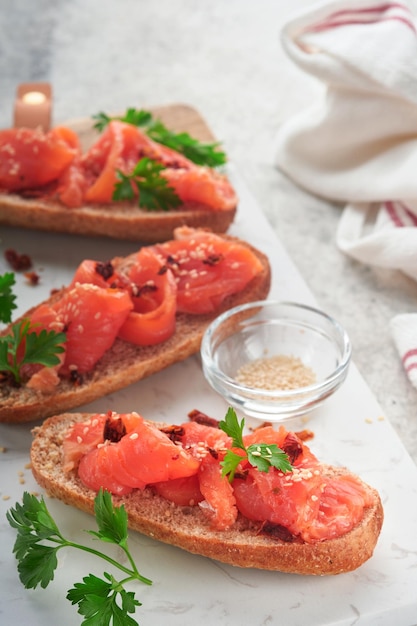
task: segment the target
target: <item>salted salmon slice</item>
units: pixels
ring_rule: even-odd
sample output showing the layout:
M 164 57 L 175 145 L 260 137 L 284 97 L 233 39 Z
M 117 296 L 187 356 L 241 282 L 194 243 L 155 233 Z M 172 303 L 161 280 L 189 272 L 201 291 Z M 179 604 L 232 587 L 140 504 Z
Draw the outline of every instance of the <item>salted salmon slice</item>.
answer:
M 43 329 L 66 333 L 65 352 L 65 357 L 62 364 L 54 369 L 61 375 L 82 374 L 92 369 L 97 362 L 113 344 L 121 326 L 133 308 L 131 300 L 127 292 L 108 288 L 102 288 L 95 285 L 77 283 L 65 292 L 57 302 L 51 305 L 42 305 L 36 309 L 30 317 L 31 331 L 38 332 Z
M 118 331 L 118 337 L 136 345 L 154 345 L 167 340 L 175 331 L 177 306 L 176 302 L 177 286 L 173 274 L 150 248 L 144 247 L 135 255 L 130 256 L 127 262 L 101 264 L 91 260 L 86 260 L 81 263 L 75 272 L 71 285 L 84 284 L 93 284 L 99 287 L 123 289 L 129 294 L 132 302 L 132 310 L 128 315 Z
M 142 420 L 135 428 L 120 439 L 117 443 L 105 442 L 91 450 L 81 458 L 78 469 L 79 477 L 86 486 L 96 490 L 102 487 L 113 493 L 119 494 L 121 489 L 129 491 L 134 488 L 142 489 L 148 484 L 191 476 L 197 473 L 200 463 L 189 453 L 172 442 L 167 435 L 152 425 Z
M 59 191 L 61 201 L 70 206 L 77 206 L 77 198 L 84 198 L 84 202 L 96 204 L 108 204 L 112 202 L 116 184 L 118 181 L 117 170 L 127 174 L 132 172 L 139 160 L 146 157 L 162 165 L 165 169 L 161 172 L 183 203 L 203 205 L 212 210 L 227 210 L 235 208 L 237 204 L 236 192 L 226 177 L 210 168 L 197 165 L 179 153 L 150 139 L 139 127 L 116 120 L 109 123 L 104 132 L 88 151 L 76 162 L 61 182 Z M 131 188 L 136 193 L 136 188 Z
M 39 188 L 58 179 L 79 152 L 79 142 L 75 133 L 66 127 L 57 127 L 46 133 L 39 129 L 13 128 L 0 131 L 0 188 L 6 191 L 19 191 Z
M 267 521 L 287 529 L 293 537 L 300 537 L 305 541 L 310 543 L 339 536 L 353 528 L 362 519 L 364 507 L 371 505 L 371 497 L 367 488 L 355 476 L 334 473 L 333 477 L 328 475 L 326 466 L 320 463 L 305 443 L 299 439 L 295 433 L 289 433 L 281 426 L 274 439 L 273 429 L 269 427 L 261 428 L 244 437 L 245 445 L 256 443 L 275 443 L 290 455 L 296 453 L 292 460 L 293 472 L 285 474 L 277 471 L 261 472 L 243 465 L 246 474 L 245 479 L 235 478 L 233 485 L 237 506 L 240 512 L 249 519 L 256 521 Z
M 200 489 L 199 474 L 195 474 L 189 477 L 180 478 L 164 481 L 160 481 L 151 485 L 154 491 L 158 494 L 171 502 L 180 506 L 193 506 L 204 500 L 204 497 Z
M 86 421 L 82 422 L 75 422 L 68 431 L 63 442 L 64 471 L 68 472 L 78 467 L 79 462 L 82 457 L 99 445 L 103 443 L 106 436 L 106 425 L 110 419 L 114 431 L 115 430 L 127 433 L 132 432 L 137 425 L 143 421 L 143 417 L 135 412 L 124 414 L 118 414 L 111 412 L 94 414 Z M 118 422 L 122 424 L 121 428 L 116 427 Z
M 196 314 L 210 313 L 216 310 L 228 296 L 242 290 L 262 269 L 261 263 L 249 249 L 210 232 L 184 227 L 175 230 L 175 239 L 151 247 L 157 252 L 174 274 L 177 284 L 177 310 L 181 312 Z
M 124 290 L 105 289 L 88 284 L 78 285 L 67 291 L 64 295 L 54 306 L 59 318 L 63 321 L 67 337 L 65 362 L 61 370 L 62 374 L 69 373 L 74 369 L 81 374 L 89 371 L 113 344 L 119 330 L 132 308 L 132 303 L 128 294 Z
M 205 205 L 215 211 L 233 209 L 237 204 L 237 197 L 234 189 L 227 178 L 218 172 L 206 167 L 198 167 L 195 166 L 186 168 L 167 168 L 160 173 L 165 178 L 181 200 L 192 208 L 196 205 Z
M 153 251 L 147 248 L 142 248 L 137 255 L 137 262 L 130 267 L 127 273 L 128 282 L 136 287 L 131 293 L 134 309 L 129 314 L 119 330 L 118 337 L 137 345 L 155 345 L 166 340 L 174 334 L 176 323 L 177 301 L 177 285 L 173 273 L 163 265 Z
M 200 490 L 205 500 L 199 505 L 210 521 L 211 526 L 219 530 L 225 530 L 231 527 L 235 522 L 237 518 L 238 512 L 234 490 L 227 477 L 222 476 L 220 458 L 209 453 L 202 458 L 199 470 L 199 480 Z

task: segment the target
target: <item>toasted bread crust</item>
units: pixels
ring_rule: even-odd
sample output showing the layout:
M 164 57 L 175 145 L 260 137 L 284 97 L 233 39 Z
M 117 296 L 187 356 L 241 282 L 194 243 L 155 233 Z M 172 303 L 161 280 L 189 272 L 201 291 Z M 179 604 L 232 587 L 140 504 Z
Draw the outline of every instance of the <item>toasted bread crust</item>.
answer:
M 270 265 L 267 256 L 249 244 L 224 234 L 224 239 L 236 241 L 248 247 L 261 262 L 263 269 L 241 292 L 227 298 L 215 313 L 202 315 L 177 314 L 176 330 L 173 336 L 163 343 L 152 346 L 136 346 L 117 338 L 111 349 L 107 351 L 90 373 L 83 376 L 83 380 L 76 385 L 69 380 L 62 379 L 53 393 L 46 394 L 24 387 L 16 387 L 0 381 L 0 422 L 26 422 L 44 418 L 77 407 L 114 392 L 155 373 L 198 352 L 204 332 L 213 319 L 222 312 L 238 304 L 265 298 L 269 292 L 271 277 Z M 64 290 L 60 290 L 48 299 L 50 303 L 61 297 Z M 7 327 L 1 334 L 9 334 Z M 31 313 L 29 310 L 23 317 Z
M 126 240 L 154 243 L 171 239 L 175 228 L 185 225 L 192 227 L 206 227 L 217 233 L 225 233 L 235 217 L 236 209 L 214 211 L 197 205 L 187 205 L 168 212 L 150 212 L 133 205 L 114 204 L 107 206 L 87 206 L 71 209 L 52 201 L 42 201 L 38 199 L 26 199 L 16 194 L 0 193 L 0 224 L 44 231 L 93 236 L 102 236 Z
M 312 544 L 296 541 L 290 543 L 259 533 L 259 527 L 240 516 L 232 529 L 225 531 L 212 530 L 199 507 L 184 507 L 175 505 L 156 494 L 149 488 L 135 491 L 125 497 L 113 497 L 114 504 L 124 505 L 128 514 L 129 527 L 153 538 L 191 552 L 232 565 L 247 568 L 255 568 L 307 575 L 330 575 L 351 571 L 357 568 L 372 556 L 383 521 L 383 508 L 377 491 L 367 486 L 372 495 L 373 505 L 365 510 L 365 515 L 358 525 L 341 537 Z M 93 513 L 95 492 L 85 487 L 78 478 L 75 471 L 65 475 L 62 466 L 62 443 L 65 432 L 72 423 L 92 417 L 86 413 L 60 415 L 47 419 L 42 426 L 34 429 L 34 439 L 31 449 L 31 466 L 36 481 L 52 496 L 89 513 Z M 329 475 L 339 472 L 350 473 L 345 469 L 328 467 Z

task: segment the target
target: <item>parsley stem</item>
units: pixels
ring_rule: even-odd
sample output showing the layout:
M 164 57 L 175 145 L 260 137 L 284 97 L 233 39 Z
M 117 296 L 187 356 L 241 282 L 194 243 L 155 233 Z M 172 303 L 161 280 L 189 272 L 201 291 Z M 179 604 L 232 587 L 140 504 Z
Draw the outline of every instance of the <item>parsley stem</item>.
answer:
M 148 585 L 152 585 L 152 581 L 139 573 L 128 550 L 122 546 L 119 545 L 126 555 L 133 569 L 130 569 L 109 556 L 93 548 L 72 542 L 64 539 L 60 547 L 70 547 L 77 548 L 83 551 L 88 552 L 105 560 L 110 564 L 129 575 L 128 580 L 136 579 Z

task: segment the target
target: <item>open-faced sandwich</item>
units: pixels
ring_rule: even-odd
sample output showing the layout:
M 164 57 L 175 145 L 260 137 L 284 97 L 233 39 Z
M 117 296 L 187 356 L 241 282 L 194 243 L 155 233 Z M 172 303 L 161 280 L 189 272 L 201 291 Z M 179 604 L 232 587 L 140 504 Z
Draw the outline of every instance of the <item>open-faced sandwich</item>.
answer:
M 207 227 L 216 232 L 225 232 L 234 218 L 238 201 L 234 188 L 218 167 L 225 163 L 226 157 L 215 142 L 200 142 L 186 132 L 174 133 L 148 111 L 128 109 L 126 115 L 113 118 L 100 114 L 95 125 L 102 133 L 95 132 L 90 120 L 66 126 L 58 126 L 46 131 L 40 128 L 13 128 L 0 131 L 0 223 L 27 228 L 86 235 L 97 235 L 151 243 L 170 239 L 175 228 L 185 224 L 192 227 Z M 176 122 L 178 118 L 193 127 L 197 113 L 191 109 L 177 105 L 161 111 L 161 117 Z M 199 124 L 205 130 L 204 121 Z
M 224 420 L 218 422 L 196 411 L 191 412 L 189 421 L 174 426 L 147 421 L 139 413 L 119 414 L 64 414 L 51 417 L 35 429 L 31 452 L 31 466 L 35 479 L 51 495 L 82 510 L 93 513 L 95 496 L 102 489 L 111 493 L 115 504 L 125 506 L 130 527 L 155 539 L 231 565 L 309 575 L 338 574 L 356 569 L 372 556 L 383 521 L 383 510 L 378 492 L 345 468 L 331 466 L 320 462 L 306 444 L 304 433 L 289 432 L 282 426 L 277 429 L 266 425 L 246 434 L 233 409 L 229 409 Z
M 270 267 L 267 256 L 247 243 L 226 235 L 215 234 L 205 230 L 183 227 L 176 230 L 174 239 L 163 243 L 143 247 L 135 254 L 106 261 L 84 260 L 77 269 L 70 284 L 56 292 L 3 329 L 0 335 L 0 422 L 18 422 L 38 419 L 79 406 L 115 391 L 161 370 L 198 352 L 204 331 L 213 319 L 223 311 L 238 304 L 265 298 L 270 288 Z

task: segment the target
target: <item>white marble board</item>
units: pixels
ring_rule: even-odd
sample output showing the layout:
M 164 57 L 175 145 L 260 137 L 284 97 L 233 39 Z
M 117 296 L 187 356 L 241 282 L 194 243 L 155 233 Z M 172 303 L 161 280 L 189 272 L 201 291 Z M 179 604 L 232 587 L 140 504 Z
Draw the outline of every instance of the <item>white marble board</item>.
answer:
M 324 461 L 346 465 L 379 490 L 385 508 L 385 522 L 374 556 L 357 571 L 333 577 L 305 577 L 229 567 L 156 542 L 132 532 L 130 541 L 141 572 L 155 581 L 152 587 L 134 587 L 142 604 L 135 616 L 141 625 L 193 626 L 200 623 L 228 626 L 284 624 L 288 626 L 393 626 L 416 626 L 417 619 L 417 469 L 353 363 L 345 384 L 327 404 L 306 422 L 316 435 L 310 446 Z M 74 551 L 61 552 L 56 578 L 46 590 L 26 591 L 19 582 L 12 550 L 15 534 L 6 521 L 5 513 L 21 496 L 24 490 L 34 491 L 37 487 L 27 466 L 32 424 L 14 426 L 2 424 L 0 428 L 0 445 L 8 450 L 0 456 L 0 564 L 2 575 L 0 590 L 0 623 L 8 626 L 15 623 L 37 626 L 74 626 L 81 623 L 81 617 L 65 598 L 67 590 L 89 572 L 103 573 L 102 564 Z M 209 388 L 202 375 L 199 357 L 195 357 L 84 408 L 88 410 L 137 410 L 147 418 L 175 422 L 185 420 L 189 410 L 197 408 L 218 418 L 223 417 L 227 405 Z M 51 288 L 67 283 L 78 262 L 87 257 L 105 260 L 137 249 L 135 244 L 1 228 L 1 248 L 9 247 L 30 254 L 42 279 L 38 286 L 32 288 L 19 278 L 18 293 L 19 313 L 47 297 Z M 272 298 L 316 304 L 309 290 L 236 171 L 231 166 L 230 174 L 241 199 L 238 216 L 230 232 L 251 242 L 269 255 L 273 271 Z M 57 501 L 46 500 L 63 533 L 75 539 L 89 540 L 83 529 L 95 527 L 92 518 Z M 0 273 L 7 270 L 1 254 Z M 295 428 L 306 424 L 294 421 Z

